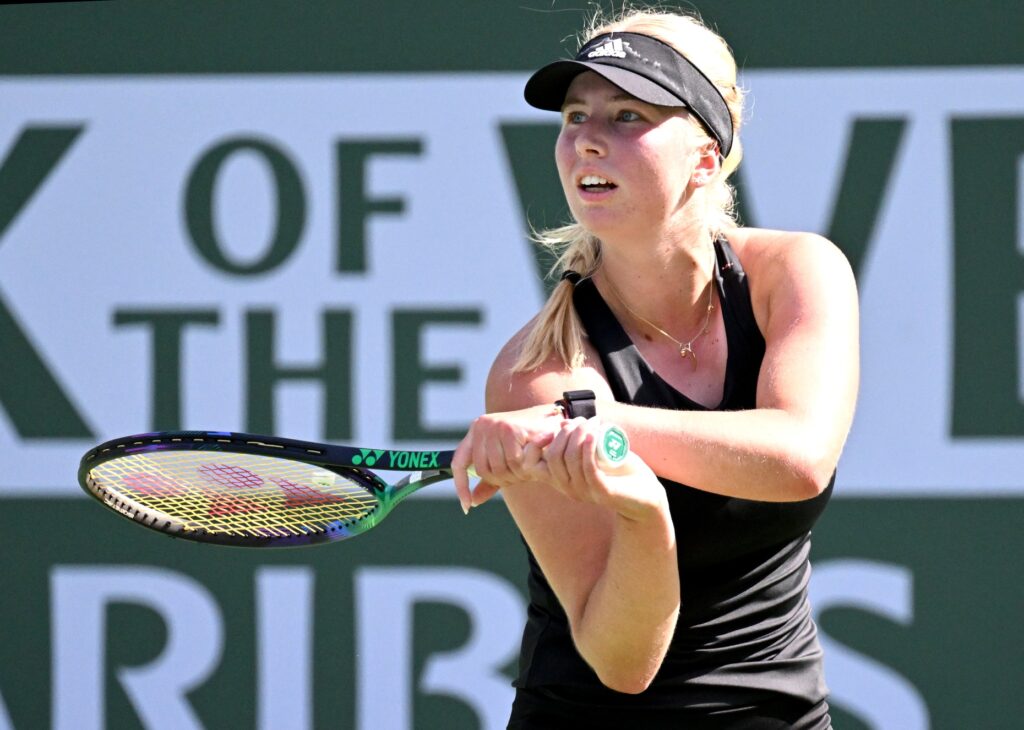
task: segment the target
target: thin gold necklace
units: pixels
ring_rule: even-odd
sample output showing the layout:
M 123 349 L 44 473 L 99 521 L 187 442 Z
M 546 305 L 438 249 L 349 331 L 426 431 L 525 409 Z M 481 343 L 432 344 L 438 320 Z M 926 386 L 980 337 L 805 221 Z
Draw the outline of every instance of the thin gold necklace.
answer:
M 633 317 L 646 324 L 676 344 L 680 355 L 683 360 L 690 358 L 693 371 L 697 369 L 697 358 L 693 347 L 694 343 L 709 332 L 710 317 L 714 307 L 712 299 L 714 290 L 713 279 L 708 282 L 708 302 L 706 310 L 705 320 L 701 328 L 695 336 L 685 343 L 677 339 L 633 310 L 625 301 L 611 282 L 609 277 L 605 276 L 604 278 L 612 292 L 619 301 Z

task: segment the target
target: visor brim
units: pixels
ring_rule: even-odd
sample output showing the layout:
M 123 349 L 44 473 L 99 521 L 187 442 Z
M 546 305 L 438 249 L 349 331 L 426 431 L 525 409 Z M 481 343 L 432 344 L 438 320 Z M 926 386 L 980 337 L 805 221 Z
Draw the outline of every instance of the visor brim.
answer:
M 548 111 L 561 111 L 569 86 L 578 75 L 587 71 L 593 71 L 627 93 L 642 101 L 656 105 L 674 107 L 688 107 L 687 103 L 657 83 L 635 72 L 614 66 L 604 64 L 571 60 L 560 60 L 547 65 L 535 72 L 527 82 L 524 91 L 524 97 L 531 106 Z

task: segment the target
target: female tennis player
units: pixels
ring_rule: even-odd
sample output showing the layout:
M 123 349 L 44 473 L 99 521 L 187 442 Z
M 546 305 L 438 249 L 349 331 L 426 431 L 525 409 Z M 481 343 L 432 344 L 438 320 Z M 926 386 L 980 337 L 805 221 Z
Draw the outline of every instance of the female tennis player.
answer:
M 475 420 L 453 459 L 462 507 L 481 504 L 499 489 L 528 546 L 530 602 L 509 728 L 830 728 L 822 655 L 808 603 L 810 531 L 830 498 L 836 466 L 853 417 L 858 381 L 858 303 L 849 263 L 833 244 L 814 234 L 745 228 L 734 221 L 729 176 L 739 163 L 743 95 L 736 85 L 736 64 L 725 42 L 693 16 L 635 11 L 591 28 L 575 58 L 546 65 L 531 77 L 524 92 L 530 105 L 562 113 L 554 159 L 575 222 L 543 236 L 560 250 L 562 278 L 544 307 L 498 354 L 487 384 L 487 414 Z M 633 453 L 624 469 L 606 471 L 595 461 L 594 442 L 601 421 L 617 423 L 629 436 Z M 464 468 L 472 462 L 483 480 L 471 493 Z

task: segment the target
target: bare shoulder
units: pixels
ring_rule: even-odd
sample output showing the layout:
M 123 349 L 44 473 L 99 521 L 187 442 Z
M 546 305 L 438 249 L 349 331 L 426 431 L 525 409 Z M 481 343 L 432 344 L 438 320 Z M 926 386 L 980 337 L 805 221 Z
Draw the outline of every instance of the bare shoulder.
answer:
M 812 298 L 828 295 L 832 298 L 856 302 L 856 287 L 852 269 L 846 256 L 833 242 L 815 233 L 752 228 L 738 228 L 729 232 L 727 237 L 747 273 L 755 312 L 765 313 L 776 296 L 803 298 Z
M 516 370 L 515 366 L 526 340 L 535 325 L 533 320 L 515 334 L 500 350 L 493 363 L 488 376 L 486 388 L 486 403 L 488 412 L 516 410 L 544 403 L 550 403 L 562 397 L 565 390 L 584 389 L 594 390 L 599 397 L 612 397 L 598 356 L 589 343 L 585 342 L 585 362 L 582 368 L 569 368 L 555 353 L 539 366 L 527 371 Z
M 777 269 L 811 266 L 830 268 L 850 269 L 848 260 L 840 248 L 828 239 L 816 233 L 753 228 L 738 228 L 729 232 L 728 239 L 744 266 L 751 275 L 757 273 L 770 275 Z

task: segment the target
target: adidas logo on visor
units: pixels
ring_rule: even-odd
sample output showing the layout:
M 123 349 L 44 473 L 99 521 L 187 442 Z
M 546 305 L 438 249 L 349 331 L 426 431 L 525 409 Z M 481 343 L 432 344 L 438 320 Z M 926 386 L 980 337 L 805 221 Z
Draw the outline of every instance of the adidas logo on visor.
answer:
M 626 58 L 626 49 L 629 43 L 625 44 L 621 39 L 610 39 L 587 54 L 587 58 L 608 57 Z

